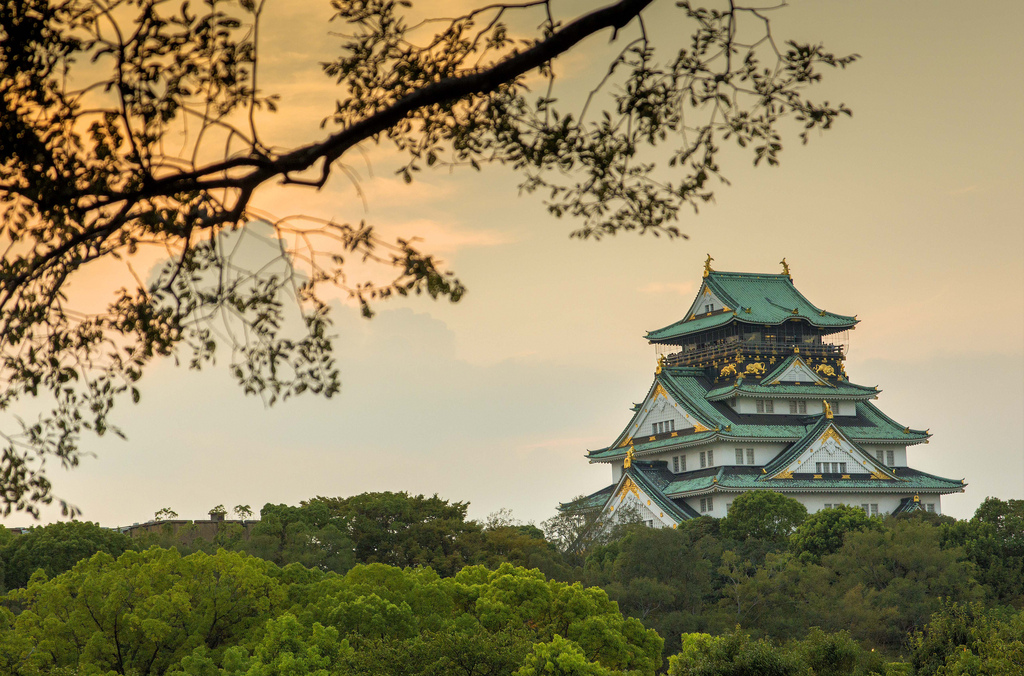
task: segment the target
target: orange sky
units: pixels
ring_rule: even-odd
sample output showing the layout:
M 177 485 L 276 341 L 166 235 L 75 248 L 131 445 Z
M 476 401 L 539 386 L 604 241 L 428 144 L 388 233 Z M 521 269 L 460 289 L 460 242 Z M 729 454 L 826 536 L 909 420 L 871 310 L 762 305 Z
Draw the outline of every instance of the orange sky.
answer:
M 52 468 L 56 492 L 84 509 L 84 518 L 114 525 L 146 520 L 164 506 L 196 519 L 213 505 L 292 503 L 314 495 L 346 495 L 367 490 L 405 490 L 470 501 L 474 518 L 506 506 L 524 520 L 544 520 L 559 501 L 599 489 L 611 480 L 606 466 L 588 466 L 582 455 L 613 440 L 653 377 L 654 351 L 640 336 L 680 318 L 698 288 L 703 258 L 710 252 L 719 270 L 776 272 L 785 255 L 798 288 L 813 302 L 835 312 L 860 316 L 846 370 L 854 382 L 881 387 L 880 407 L 902 424 L 933 431 L 932 442 L 909 451 L 913 467 L 969 482 L 967 493 L 942 500 L 946 513 L 968 518 L 983 497 L 1024 498 L 1024 145 L 1024 60 L 1017 48 L 1024 12 L 1019 2 L 796 2 L 776 16 L 775 31 L 863 57 L 845 72 L 829 73 L 818 96 L 851 105 L 855 115 L 804 147 L 790 138 L 780 168 L 752 168 L 749 157 L 728 150 L 721 163 L 733 186 L 718 188 L 716 202 L 682 221 L 690 241 L 617 236 L 598 243 L 567 239 L 576 224 L 551 218 L 536 196 L 519 196 L 510 170 L 427 174 L 409 187 L 392 175 L 388 153 L 372 149 L 373 178 L 361 168 L 368 209 L 342 179 L 322 191 L 272 188 L 257 203 L 278 215 L 296 211 L 353 222 L 365 218 L 398 235 L 419 235 L 448 261 L 470 289 L 462 303 L 450 305 L 418 299 L 389 303 L 371 323 L 359 319 L 350 305 L 336 308 L 343 393 L 333 401 L 300 400 L 269 410 L 238 392 L 223 371 L 194 374 L 162 364 L 144 379 L 143 404 L 119 411 L 129 442 L 107 437 L 84 444 L 96 456 L 68 474 Z M 264 86 L 282 93 L 281 112 L 265 121 L 267 137 L 282 145 L 318 138 L 317 122 L 330 110 L 331 83 L 317 69 L 337 41 L 327 33 L 328 2 L 270 0 L 264 31 Z M 561 71 L 586 81 L 608 42 L 604 35 L 570 58 Z M 662 40 L 679 29 L 673 2 L 658 2 L 649 24 Z M 28 517 L 14 515 L 6 524 L 28 523 Z M 580 85 L 570 81 L 565 90 L 570 98 Z

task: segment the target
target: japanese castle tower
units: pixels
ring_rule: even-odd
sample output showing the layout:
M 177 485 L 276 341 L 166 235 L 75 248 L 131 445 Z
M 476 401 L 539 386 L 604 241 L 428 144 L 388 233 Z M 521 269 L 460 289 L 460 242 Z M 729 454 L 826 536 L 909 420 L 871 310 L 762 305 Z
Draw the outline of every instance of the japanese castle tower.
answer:
M 907 447 L 928 442 L 929 433 L 896 423 L 874 404 L 880 390 L 850 382 L 844 368 L 849 332 L 859 320 L 817 308 L 795 288 L 784 258 L 782 274 L 720 272 L 712 269 L 709 255 L 701 288 L 684 318 L 645 336 L 660 352 L 653 382 L 627 425 L 609 447 L 587 452 L 589 462 L 611 465 L 613 484 L 581 501 L 585 506 L 600 507 L 613 523 L 621 513 L 637 514 L 651 527 L 674 527 L 681 521 L 702 516 L 724 517 L 734 497 L 749 490 L 774 490 L 801 501 L 811 513 L 841 503 L 863 508 L 870 515 L 897 514 L 917 510 L 941 513 L 940 495 L 964 491 L 964 481 L 934 476 L 907 466 Z

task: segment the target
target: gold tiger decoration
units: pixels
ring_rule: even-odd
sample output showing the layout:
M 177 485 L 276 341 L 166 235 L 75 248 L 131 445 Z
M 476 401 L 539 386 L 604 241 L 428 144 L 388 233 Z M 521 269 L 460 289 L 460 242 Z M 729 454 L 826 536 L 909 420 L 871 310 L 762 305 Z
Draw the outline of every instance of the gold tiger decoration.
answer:
M 745 372 L 747 374 L 758 375 L 762 375 L 766 372 L 766 368 L 764 362 L 756 362 L 756 363 L 747 364 Z
M 837 375 L 834 369 L 831 365 L 825 364 L 821 364 L 816 367 L 815 371 L 820 374 L 831 377 Z
M 730 364 L 721 369 L 720 377 L 733 376 L 737 375 L 737 370 L 735 364 Z

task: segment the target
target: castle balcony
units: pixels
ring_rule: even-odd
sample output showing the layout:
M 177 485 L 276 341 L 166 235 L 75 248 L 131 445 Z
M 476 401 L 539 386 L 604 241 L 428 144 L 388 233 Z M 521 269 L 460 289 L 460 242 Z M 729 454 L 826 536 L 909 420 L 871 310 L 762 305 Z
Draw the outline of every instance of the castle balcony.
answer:
M 802 356 L 820 358 L 845 359 L 848 344 L 830 344 L 821 342 L 803 343 L 784 341 L 730 341 L 726 340 L 713 343 L 683 346 L 655 345 L 658 356 L 665 356 L 665 365 L 688 366 L 702 364 L 706 365 L 710 362 L 738 357 L 769 357 L 774 356 L 783 358 L 798 352 Z

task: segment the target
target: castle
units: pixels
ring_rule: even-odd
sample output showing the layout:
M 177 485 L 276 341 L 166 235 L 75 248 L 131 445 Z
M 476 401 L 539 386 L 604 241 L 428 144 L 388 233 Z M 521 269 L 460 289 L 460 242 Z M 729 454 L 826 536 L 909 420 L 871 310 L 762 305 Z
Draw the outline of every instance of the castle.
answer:
M 589 462 L 610 464 L 613 484 L 573 504 L 600 509 L 613 524 L 621 514 L 638 515 L 650 527 L 676 527 L 680 522 L 701 516 L 725 517 L 734 497 L 751 490 L 774 490 L 800 501 L 811 512 L 841 504 L 857 506 L 874 516 L 922 510 L 941 514 L 940 495 L 964 491 L 965 482 L 934 476 L 908 466 L 907 447 L 928 442 L 930 433 L 897 423 L 877 408 L 878 388 L 853 383 L 847 378 L 844 363 L 856 317 L 833 313 L 813 305 L 795 288 L 784 258 L 781 275 L 713 271 L 709 255 L 698 294 L 683 319 L 646 335 L 660 353 L 653 382 L 627 425 L 608 447 L 587 452 Z

